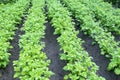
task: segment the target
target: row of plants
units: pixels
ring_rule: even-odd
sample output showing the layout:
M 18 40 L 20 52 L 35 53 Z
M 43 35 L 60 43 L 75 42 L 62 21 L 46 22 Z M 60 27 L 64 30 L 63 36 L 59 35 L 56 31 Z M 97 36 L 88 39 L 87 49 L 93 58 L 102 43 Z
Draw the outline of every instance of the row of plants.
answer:
M 84 49 L 82 46 L 83 41 L 79 38 L 77 37 L 78 33 L 78 31 L 75 31 L 74 24 L 72 21 L 71 16 L 70 18 L 70 14 L 67 9 L 68 8 L 63 7 L 60 3 L 59 1 L 55 0 L 54 1 L 53 3 L 53 0 L 46 0 L 47 2 L 48 13 L 48 17 L 51 19 L 51 23 L 54 28 L 55 28 L 55 30 L 54 34 L 58 34 L 60 35 L 57 39 L 57 40 L 59 43 L 61 47 L 60 50 L 63 50 L 63 52 L 64 53 L 60 54 L 60 59 L 63 60 L 67 61 L 66 67 L 65 65 L 63 69 L 66 71 L 69 71 L 69 73 L 64 76 L 64 80 L 69 80 L 67 79 L 74 80 L 89 80 L 87 79 L 92 80 L 106 80 L 103 78 L 98 76 L 96 73 L 98 69 L 98 67 L 95 63 L 91 61 L 92 59 Z
M 10 40 L 12 40 L 14 35 L 15 35 L 15 31 L 16 27 L 15 26 L 20 22 L 21 18 L 22 17 L 24 12 L 29 4 L 29 0 L 25 1 L 24 0 L 20 0 L 13 5 L 5 7 L 6 11 L 5 9 L 4 12 L 0 12 L 0 68 L 5 68 L 9 62 L 9 59 L 10 53 L 8 52 L 11 47 L 12 49 L 12 46 L 10 46 Z
M 89 7 L 87 7 L 78 0 L 62 0 L 68 8 L 73 14 L 77 20 L 78 20 L 82 31 L 86 32 L 84 33 L 89 35 L 93 38 L 94 38 L 97 43 L 98 43 L 101 50 L 101 54 L 104 55 L 106 55 L 106 57 L 110 58 L 110 62 L 107 69 L 110 70 L 114 70 L 114 71 L 118 76 L 120 73 L 120 47 L 118 47 L 119 43 L 114 41 L 114 36 L 111 35 L 111 33 L 107 32 L 103 29 L 101 28 L 99 23 L 94 21 L 93 16 L 91 13 L 91 10 L 90 12 Z
M 89 11 L 90 10 L 92 14 L 95 19 L 95 21 L 98 21 L 101 27 L 103 27 L 107 32 L 107 30 L 113 32 L 117 32 L 115 33 L 120 34 L 120 29 L 119 31 L 120 27 L 120 15 L 114 15 L 116 14 L 116 10 L 112 7 L 112 5 L 108 3 L 101 0 L 96 0 L 98 1 L 94 0 L 79 0 L 79 2 L 82 2 L 80 3 L 85 4 L 85 6 L 89 7 Z
M 54 74 L 49 70 L 49 68 L 50 60 L 48 60 L 46 54 L 42 51 L 44 47 L 44 43 L 40 40 L 43 38 L 44 38 L 45 32 L 45 27 L 44 25 L 46 17 L 45 17 L 43 9 L 44 9 L 45 4 L 45 0 L 32 0 L 32 6 L 29 11 L 28 14 L 29 14 L 27 19 L 24 25 L 25 26 L 20 29 L 23 31 L 25 31 L 25 34 L 20 37 L 21 38 L 19 42 L 19 45 L 21 49 L 20 53 L 19 58 L 18 60 L 14 61 L 14 69 L 15 73 L 14 77 L 17 78 L 17 77 L 21 79 L 19 80 L 49 80 L 50 76 Z

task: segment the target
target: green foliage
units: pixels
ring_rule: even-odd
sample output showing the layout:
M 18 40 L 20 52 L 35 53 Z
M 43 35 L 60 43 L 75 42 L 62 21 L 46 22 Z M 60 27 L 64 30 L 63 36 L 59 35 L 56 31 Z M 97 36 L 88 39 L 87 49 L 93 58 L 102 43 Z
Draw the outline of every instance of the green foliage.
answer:
M 86 32 L 88 34 L 93 38 L 94 38 L 97 43 L 98 43 L 101 50 L 101 54 L 104 55 L 105 55 L 110 58 L 110 62 L 111 61 L 109 65 L 108 66 L 108 70 L 114 70 L 116 74 L 119 74 L 120 72 L 119 73 L 120 65 L 120 57 L 119 59 L 120 53 L 120 47 L 118 47 L 119 45 L 119 43 L 114 41 L 114 37 L 110 34 L 112 33 L 106 32 L 107 31 L 101 28 L 99 23 L 95 21 L 93 14 L 92 16 L 93 11 L 92 13 L 91 10 L 83 4 L 79 1 L 81 0 L 63 0 L 63 1 L 69 9 L 70 10 L 74 13 L 72 14 L 76 16 L 75 17 L 81 24 L 80 23 L 82 31 Z M 119 71 L 116 71 L 117 70 Z
M 14 36 L 14 30 L 17 28 L 15 27 L 17 23 L 19 23 L 23 14 L 29 3 L 29 1 L 27 1 L 23 2 L 23 0 L 19 0 L 19 1 L 15 3 L 16 4 L 10 6 L 8 5 L 4 6 L 6 5 L 2 5 L 6 8 L 5 9 L 1 9 L 0 14 L 0 67 L 5 68 L 7 65 L 9 61 L 9 58 L 10 54 L 8 52 L 9 49 L 12 48 L 10 45 L 9 39 L 10 40 L 14 39 L 11 37 Z
M 49 70 L 49 68 L 50 60 L 48 60 L 46 54 L 43 52 L 42 51 L 44 47 L 44 43 L 39 41 L 44 37 L 45 33 L 45 25 L 44 27 L 45 20 L 45 16 L 43 10 L 43 9 L 45 5 L 45 1 L 43 0 L 32 0 L 32 7 L 30 8 L 28 17 L 25 23 L 23 28 L 21 29 L 26 32 L 25 33 L 25 34 L 21 36 L 21 38 L 19 42 L 19 45 L 21 49 L 20 54 L 19 60 L 14 61 L 14 67 L 15 73 L 14 77 L 16 78 L 17 77 L 21 79 L 19 80 L 49 80 L 50 76 L 54 74 Z
M 4 4 L 8 3 L 12 3 L 18 1 L 16 0 L 0 0 L 0 3 L 6 3 Z
M 88 6 L 92 14 L 95 19 L 95 20 L 99 22 L 100 26 L 104 28 L 104 30 L 108 31 L 115 32 L 118 34 L 120 34 L 120 29 L 119 31 L 120 27 L 120 15 L 117 15 L 117 10 L 112 7 L 112 5 L 106 2 L 99 0 L 95 1 L 97 0 L 79 0 L 79 2 L 80 2 L 86 6 L 87 8 Z
M 48 15 L 51 20 L 52 25 L 55 29 L 54 35 L 55 34 L 60 34 L 60 35 L 57 39 L 61 47 L 60 50 L 62 50 L 65 52 L 60 55 L 61 60 L 65 60 L 69 62 L 67 64 L 63 69 L 70 72 L 68 73 L 70 74 L 68 74 L 64 76 L 64 80 L 69 80 L 67 79 L 76 80 L 88 80 L 86 79 L 93 80 L 105 80 L 104 78 L 100 77 L 96 74 L 97 69 L 98 71 L 98 66 L 93 62 L 91 61 L 91 57 L 89 57 L 88 53 L 83 49 L 82 45 L 83 41 L 81 39 L 77 38 L 78 32 L 77 30 L 76 32 L 73 24 L 75 23 L 72 23 L 72 18 L 71 20 L 70 14 L 67 9 L 62 6 L 57 0 L 54 0 L 54 3 L 53 0 L 47 0 L 48 14 Z

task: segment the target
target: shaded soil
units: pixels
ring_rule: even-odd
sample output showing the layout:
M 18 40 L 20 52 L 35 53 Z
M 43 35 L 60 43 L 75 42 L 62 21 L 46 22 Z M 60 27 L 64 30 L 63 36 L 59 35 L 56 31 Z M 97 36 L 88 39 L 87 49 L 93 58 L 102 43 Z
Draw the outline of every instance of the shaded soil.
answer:
M 59 43 L 58 45 L 57 39 L 58 35 L 53 35 L 54 29 L 50 24 L 49 22 L 47 23 L 46 24 L 46 34 L 44 39 L 43 40 L 45 43 L 45 47 L 44 51 L 48 57 L 48 59 L 52 60 L 51 61 L 51 65 L 50 63 L 49 69 L 55 73 L 55 75 L 54 75 L 49 79 L 52 80 L 63 80 L 64 75 L 68 73 L 64 71 L 63 68 L 65 66 L 66 62 L 61 60 L 60 59 L 59 53 L 60 54 L 61 53 Z
M 114 36 L 115 36 L 115 41 L 118 41 L 116 42 L 120 41 L 120 35 L 116 34 L 115 33 L 115 32 L 111 34 Z

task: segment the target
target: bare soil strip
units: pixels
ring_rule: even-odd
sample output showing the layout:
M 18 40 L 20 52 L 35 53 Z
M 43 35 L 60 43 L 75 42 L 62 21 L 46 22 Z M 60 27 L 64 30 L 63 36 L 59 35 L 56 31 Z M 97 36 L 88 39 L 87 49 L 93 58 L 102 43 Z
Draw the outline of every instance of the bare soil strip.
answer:
M 58 45 L 57 39 L 58 35 L 54 35 L 53 32 L 54 32 L 54 28 L 50 25 L 50 22 L 49 22 L 45 24 L 46 26 L 46 34 L 44 39 L 43 40 L 45 43 L 45 47 L 44 51 L 46 54 L 49 60 L 50 58 L 51 62 L 51 65 L 50 63 L 49 69 L 55 73 L 50 79 L 51 80 L 63 80 L 64 75 L 68 73 L 64 71 L 63 68 L 66 64 L 66 62 L 61 60 L 60 59 L 59 53 L 60 54 L 61 53 L 59 43 Z

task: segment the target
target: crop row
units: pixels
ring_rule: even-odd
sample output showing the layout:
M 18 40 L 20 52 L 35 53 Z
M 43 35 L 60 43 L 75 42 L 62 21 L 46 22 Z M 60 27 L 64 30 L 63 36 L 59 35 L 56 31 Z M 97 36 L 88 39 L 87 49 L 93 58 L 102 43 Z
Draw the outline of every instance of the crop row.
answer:
M 15 4 L 8 7 L 9 6 L 4 7 L 5 9 L 4 11 L 3 8 L 1 12 L 0 10 L 0 67 L 5 68 L 9 61 L 10 52 L 9 54 L 8 51 L 10 48 L 11 48 L 9 40 L 12 40 L 12 36 L 15 34 L 14 31 L 16 29 L 15 25 L 16 27 L 16 24 L 20 22 L 21 18 L 23 15 L 23 14 L 27 7 L 29 3 L 29 0 L 27 1 L 20 0 L 15 3 Z
M 98 71 L 98 67 L 93 61 L 92 63 L 91 58 L 88 54 L 83 48 L 82 45 L 83 41 L 81 39 L 77 38 L 78 32 L 79 31 L 75 31 L 74 24 L 71 19 L 70 14 L 67 9 L 62 6 L 57 0 L 54 0 L 54 3 L 53 0 L 47 0 L 48 14 L 48 15 L 51 20 L 52 25 L 55 29 L 55 30 L 54 34 L 58 34 L 60 35 L 57 39 L 61 47 L 60 50 L 63 50 L 63 53 L 59 56 L 61 56 L 60 59 L 62 60 L 66 60 L 67 62 L 67 64 L 63 69 L 70 72 L 68 74 L 64 76 L 64 80 L 69 80 L 67 79 L 76 80 L 88 80 L 86 79 L 93 80 L 105 80 L 104 78 L 100 77 L 96 74 L 97 69 Z
M 93 18 L 89 9 L 90 8 L 88 8 L 83 4 L 80 3 L 79 0 L 63 0 L 64 3 L 68 6 L 69 10 L 71 10 L 73 14 L 74 14 L 76 18 L 81 24 L 80 23 L 82 31 L 86 32 L 88 34 L 93 38 L 94 38 L 97 43 L 98 43 L 101 50 L 101 54 L 103 55 L 107 55 L 105 56 L 110 58 L 110 62 L 108 66 L 108 70 L 112 70 L 113 69 L 116 74 L 120 74 L 120 48 L 117 46 L 120 44 L 114 41 L 114 37 L 110 34 L 112 33 L 109 33 L 102 29 L 99 25 L 99 23 L 95 22 Z
M 51 71 L 50 72 L 48 67 L 50 63 L 50 60 L 48 60 L 46 55 L 42 50 L 44 47 L 44 43 L 40 41 L 43 37 L 44 39 L 45 31 L 44 33 L 45 29 L 45 25 L 44 27 L 45 19 L 46 19 L 44 13 L 43 8 L 44 10 L 45 2 L 44 0 L 32 0 L 32 7 L 30 8 L 28 17 L 26 22 L 25 23 L 23 28 L 21 29 L 26 32 L 25 33 L 25 34 L 21 36 L 21 38 L 19 44 L 20 48 L 21 48 L 19 60 L 15 61 L 14 62 L 14 69 L 16 73 L 15 73 L 14 77 L 18 77 L 22 80 L 49 80 L 49 78 L 53 73 Z
M 99 22 L 100 26 L 104 28 L 104 29 L 109 31 L 116 32 L 118 34 L 120 34 L 120 29 L 119 31 L 120 27 L 120 15 L 116 15 L 116 11 L 112 6 L 112 5 L 103 1 L 99 0 L 95 1 L 93 0 L 89 1 L 91 0 L 79 0 L 79 2 L 82 2 L 80 3 L 85 4 L 85 6 L 89 7 L 89 9 L 92 13 L 93 16 L 96 20 L 97 21 Z

